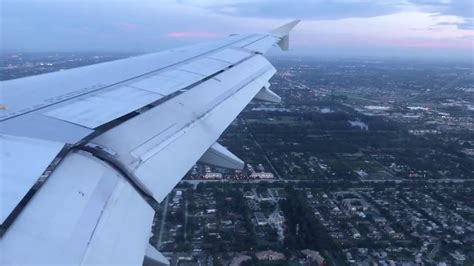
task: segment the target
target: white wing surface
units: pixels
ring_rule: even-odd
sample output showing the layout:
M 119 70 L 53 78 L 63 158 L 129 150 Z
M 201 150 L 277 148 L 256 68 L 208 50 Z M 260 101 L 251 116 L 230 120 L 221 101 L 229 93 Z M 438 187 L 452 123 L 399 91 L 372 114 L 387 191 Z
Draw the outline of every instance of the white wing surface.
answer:
M 166 264 L 166 260 L 148 244 L 154 214 L 153 203 L 160 203 L 197 160 L 222 167 L 243 168 L 243 162 L 215 141 L 249 102 L 254 98 L 277 102 L 281 99 L 269 89 L 269 81 L 276 69 L 261 55 L 276 45 L 288 49 L 288 33 L 298 22 L 292 22 L 266 34 L 234 35 L 220 41 L 177 49 L 58 72 L 1 82 L 0 91 L 0 229 L 0 265 L 23 264 L 143 264 Z

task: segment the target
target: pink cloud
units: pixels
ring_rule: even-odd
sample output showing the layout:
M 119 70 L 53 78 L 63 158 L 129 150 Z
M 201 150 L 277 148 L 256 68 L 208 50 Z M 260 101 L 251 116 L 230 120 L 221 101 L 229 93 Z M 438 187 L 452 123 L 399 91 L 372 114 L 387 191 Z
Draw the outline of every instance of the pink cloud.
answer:
M 211 39 L 215 39 L 215 38 L 219 37 L 218 34 L 211 32 L 202 32 L 194 31 L 191 31 L 187 32 L 170 32 L 166 34 L 167 37 L 174 38 L 194 38 Z

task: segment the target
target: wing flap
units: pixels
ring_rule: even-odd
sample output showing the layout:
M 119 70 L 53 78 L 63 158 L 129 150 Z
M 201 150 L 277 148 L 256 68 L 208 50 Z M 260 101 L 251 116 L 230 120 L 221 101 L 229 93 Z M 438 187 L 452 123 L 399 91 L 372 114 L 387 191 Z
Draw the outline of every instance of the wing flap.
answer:
M 160 203 L 168 193 L 197 161 L 216 140 L 225 129 L 235 118 L 260 89 L 260 85 L 253 82 L 218 106 L 201 121 L 191 128 L 161 151 L 152 157 L 145 163 L 136 169 L 135 173 L 150 190 L 154 192 L 153 197 Z M 180 158 L 178 162 L 176 158 Z
M 154 215 L 154 211 L 140 196 L 130 185 L 124 183 L 121 187 L 117 188 L 111 196 L 106 205 L 89 244 L 82 263 L 86 265 L 118 265 L 120 264 L 133 265 L 141 264 L 144 258 Z M 124 223 L 120 223 L 116 221 L 127 221 Z
M 214 142 L 237 115 L 268 81 L 275 72 L 275 70 L 268 61 L 261 56 L 257 55 L 236 66 L 208 80 L 170 100 L 108 131 L 91 141 L 107 148 L 117 152 L 117 158 L 133 172 L 154 196 L 156 200 L 161 201 L 167 193 Z M 178 157 L 180 161 L 173 161 Z
M 63 143 L 5 135 L 0 134 L 0 182 L 1 186 L 0 191 L 0 221 L 3 229 L 5 221 L 11 214 L 14 209 L 18 206 L 20 202 L 45 172 L 48 167 L 64 147 Z
M 47 140 L 66 143 L 77 143 L 94 132 L 91 129 L 46 116 L 40 113 L 29 113 L 16 118 L 0 122 L 0 133 L 8 135 L 19 136 L 29 138 Z
M 115 171 L 103 162 L 84 152 L 73 152 L 67 156 L 37 193 L 32 201 L 28 203 L 15 221 L 5 233 L 0 242 L 0 249 L 2 253 L 0 260 L 0 265 L 21 264 L 63 264 L 78 265 L 82 263 L 120 263 L 140 264 L 143 259 L 154 211 L 125 180 Z M 29 254 L 25 257 L 25 249 Z M 126 220 L 126 223 L 119 222 Z

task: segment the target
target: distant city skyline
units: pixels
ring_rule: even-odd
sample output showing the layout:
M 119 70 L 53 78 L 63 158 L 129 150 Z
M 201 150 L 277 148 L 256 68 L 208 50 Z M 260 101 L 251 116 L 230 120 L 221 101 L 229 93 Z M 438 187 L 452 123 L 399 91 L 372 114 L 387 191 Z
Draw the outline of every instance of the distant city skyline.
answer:
M 137 53 L 158 51 L 197 42 L 219 39 L 233 33 L 264 32 L 295 18 L 304 20 L 292 36 L 292 54 L 311 55 L 418 57 L 473 58 L 474 33 L 472 0 L 402 0 L 386 1 L 364 0 L 273 0 L 250 1 L 246 0 L 164 0 L 156 1 L 142 0 L 100 1 L 82 0 L 61 1 L 57 0 L 2 0 L 2 41 L 1 45 L 2 51 L 28 52 L 43 51 L 74 51 L 130 52 Z

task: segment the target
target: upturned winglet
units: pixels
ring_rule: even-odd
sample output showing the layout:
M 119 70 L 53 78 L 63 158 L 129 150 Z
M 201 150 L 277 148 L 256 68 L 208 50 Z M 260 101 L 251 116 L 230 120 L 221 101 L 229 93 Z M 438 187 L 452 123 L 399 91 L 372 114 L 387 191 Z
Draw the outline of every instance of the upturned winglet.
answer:
M 284 36 L 289 34 L 292 29 L 301 21 L 299 20 L 295 20 L 291 22 L 290 22 L 279 27 L 273 30 L 271 33 L 277 35 L 281 37 L 285 37 Z
M 278 43 L 279 47 L 283 50 L 285 51 L 289 49 L 289 34 L 294 27 L 301 21 L 299 20 L 295 20 L 291 22 L 281 26 L 273 30 L 271 33 L 281 38 L 281 39 Z

